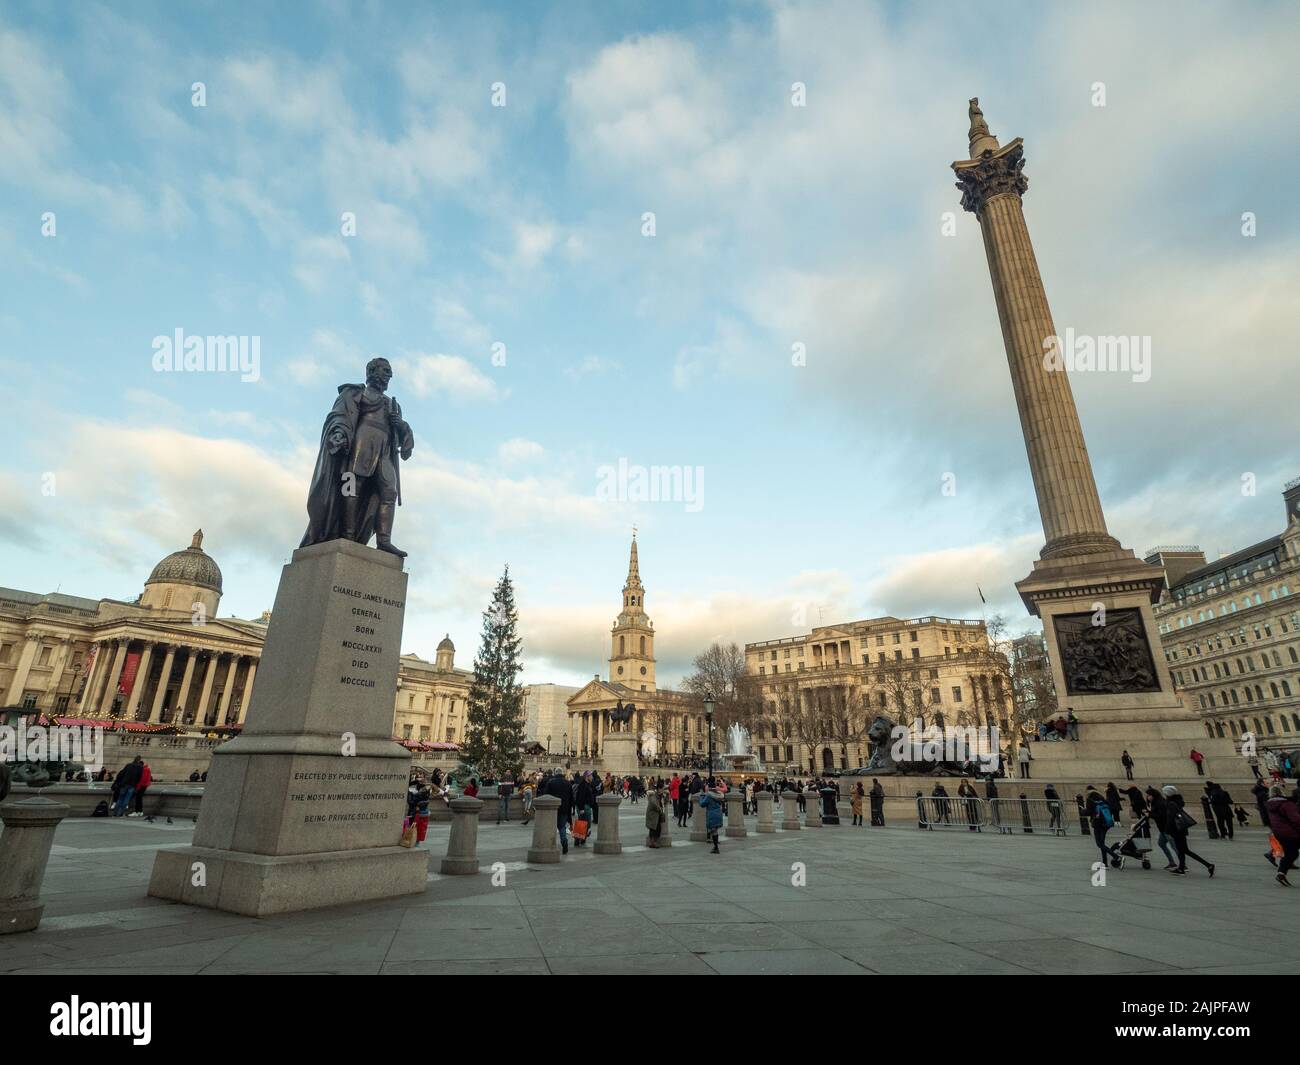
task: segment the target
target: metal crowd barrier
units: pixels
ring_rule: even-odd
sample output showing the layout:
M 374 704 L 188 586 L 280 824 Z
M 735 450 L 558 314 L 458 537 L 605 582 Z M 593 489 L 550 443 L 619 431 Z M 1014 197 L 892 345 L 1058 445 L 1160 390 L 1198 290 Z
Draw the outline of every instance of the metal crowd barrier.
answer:
M 917 795 L 918 828 L 929 830 L 936 828 L 959 828 L 980 831 L 989 824 L 988 813 L 985 801 L 977 797 L 965 798 L 958 796 L 938 797 Z
M 1024 833 L 1029 834 L 1037 832 L 1060 836 L 1067 835 L 1067 827 L 1077 821 L 1076 803 L 1062 799 L 997 798 L 988 800 L 991 824 L 1002 834 Z

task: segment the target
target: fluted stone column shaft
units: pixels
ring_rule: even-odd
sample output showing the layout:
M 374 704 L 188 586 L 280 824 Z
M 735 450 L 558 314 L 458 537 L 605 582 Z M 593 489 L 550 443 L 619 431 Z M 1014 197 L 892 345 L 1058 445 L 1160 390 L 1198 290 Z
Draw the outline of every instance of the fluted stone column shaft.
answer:
M 225 725 L 229 709 L 229 705 L 233 695 L 238 668 L 242 655 L 231 654 L 219 703 L 215 723 L 219 725 Z
M 100 641 L 95 641 L 93 645 L 95 649 L 95 653 L 91 661 L 89 672 L 85 679 L 85 685 L 79 699 L 74 691 L 73 695 L 73 701 L 79 708 L 83 709 L 92 702 L 94 690 L 98 685 L 105 668 L 104 661 L 107 645 Z
M 599 818 L 596 826 L 597 834 L 594 850 L 596 854 L 617 855 L 623 853 L 619 833 L 619 810 L 622 800 L 620 796 L 611 794 L 603 794 L 596 797 L 596 804 L 599 809 Z
M 195 712 L 194 724 L 198 726 L 206 725 L 206 717 L 216 673 L 219 654 L 215 653 L 209 655 L 202 685 L 199 704 Z
M 173 709 L 180 712 L 182 719 L 188 699 L 197 657 L 193 648 L 187 649 L 186 663 L 178 696 L 177 705 Z
M 135 719 L 144 690 L 147 685 L 149 673 L 151 668 L 154 644 L 146 641 L 137 670 L 125 711 L 125 717 L 129 720 Z
M 782 802 L 784 815 L 781 828 L 788 831 L 800 830 L 802 826 L 799 820 L 798 795 L 790 790 L 783 793 Z
M 738 789 L 733 789 L 726 793 L 725 797 L 727 818 L 726 823 L 725 836 L 735 838 L 743 838 L 748 835 L 744 820 L 743 806 L 744 796 Z
M 45 636 L 41 633 L 27 633 L 23 649 L 6 697 L 6 705 L 17 706 L 21 704 L 23 693 L 32 665 L 40 650 Z
M 59 649 L 55 656 L 54 666 L 49 680 L 47 690 L 41 695 L 41 701 L 51 708 L 55 708 L 61 694 L 60 690 L 67 665 L 74 652 L 74 638 L 70 636 L 61 636 Z
M 690 836 L 690 842 L 708 842 L 707 817 L 707 811 L 699 802 L 699 794 L 689 796 L 692 809 L 693 809 Z
M 165 697 L 174 663 L 176 649 L 175 645 L 167 645 L 162 671 L 150 710 L 149 721 L 155 723 L 160 722 Z
M 240 706 L 237 717 L 237 724 L 244 725 L 249 708 L 259 661 L 255 656 L 250 659 L 245 681 L 241 696 Z M 437 739 L 436 733 L 433 738 Z
M 756 832 L 761 833 L 771 833 L 776 831 L 773 819 L 773 796 L 771 792 L 761 791 L 756 794 L 757 811 L 757 819 Z
M 824 826 L 821 817 L 821 796 L 816 790 L 807 790 L 805 794 L 805 828 L 820 828 Z
M 480 870 L 477 855 L 477 838 L 480 812 L 483 802 L 470 796 L 450 800 L 452 819 L 446 855 L 441 861 L 440 872 L 447 875 L 466 875 L 475 874 Z
M 45 905 L 39 897 L 55 832 L 59 824 L 70 813 L 70 806 L 38 796 L 32 798 L 0 804 L 0 820 L 5 825 L 0 837 L 0 935 L 35 930 L 39 925 Z
M 112 668 L 108 676 L 98 709 L 111 712 L 124 666 L 129 644 L 129 640 L 121 640 L 118 644 Z
M 558 812 L 562 802 L 559 798 L 549 795 L 541 795 L 534 799 L 535 816 L 532 843 L 527 853 L 526 861 L 535 864 L 551 864 L 560 862 L 560 849 L 558 839 Z

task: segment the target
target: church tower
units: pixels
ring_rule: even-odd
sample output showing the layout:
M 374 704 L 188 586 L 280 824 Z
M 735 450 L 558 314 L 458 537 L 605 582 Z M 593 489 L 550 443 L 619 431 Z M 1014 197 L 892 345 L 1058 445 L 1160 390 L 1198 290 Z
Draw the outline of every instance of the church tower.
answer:
M 654 627 L 644 612 L 644 589 L 640 578 L 636 536 L 634 531 L 631 547 L 628 576 L 623 589 L 622 609 L 612 629 L 609 675 L 611 683 L 620 683 L 635 691 L 655 692 Z

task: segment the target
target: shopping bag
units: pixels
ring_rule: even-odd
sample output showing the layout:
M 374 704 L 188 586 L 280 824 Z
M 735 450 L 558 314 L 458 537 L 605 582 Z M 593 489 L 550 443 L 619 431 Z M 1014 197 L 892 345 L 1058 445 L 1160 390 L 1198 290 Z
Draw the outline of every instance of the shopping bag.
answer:
M 576 840 L 584 840 L 588 837 L 589 829 L 589 823 L 583 819 L 577 819 L 572 826 L 572 833 Z
M 1284 850 L 1280 842 L 1274 834 L 1270 833 L 1269 838 L 1269 843 L 1273 857 L 1280 860 L 1284 854 Z
M 403 831 L 399 841 L 399 845 L 405 848 L 410 848 L 414 846 L 417 840 L 417 830 L 415 824 L 408 824 Z

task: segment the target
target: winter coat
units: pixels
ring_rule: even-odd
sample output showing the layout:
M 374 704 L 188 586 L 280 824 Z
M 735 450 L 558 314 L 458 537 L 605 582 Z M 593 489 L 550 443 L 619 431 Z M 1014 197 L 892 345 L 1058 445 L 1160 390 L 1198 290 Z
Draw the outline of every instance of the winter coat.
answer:
M 662 802 L 657 792 L 651 792 L 648 797 L 645 818 L 645 824 L 648 831 L 655 831 L 665 819 Z
M 591 783 L 584 777 L 579 780 L 575 793 L 574 802 L 576 809 L 580 810 L 586 807 L 593 806 L 596 793 Z
M 120 770 L 114 782 L 115 786 L 120 790 L 129 787 L 138 787 L 143 767 L 142 763 L 130 762 Z
M 855 790 L 852 795 L 851 800 L 851 809 L 854 816 L 859 817 L 862 815 L 863 807 L 863 797 L 859 792 Z
M 569 783 L 561 774 L 554 774 L 546 781 L 541 790 L 540 794 L 551 796 L 560 800 L 560 806 L 557 812 L 557 824 L 563 824 L 572 822 L 572 791 Z
M 669 783 L 669 793 L 670 797 L 673 801 L 677 801 L 680 797 L 681 781 L 679 777 L 673 777 Z
M 1280 797 L 1275 797 L 1270 799 L 1266 805 L 1271 831 L 1281 843 L 1300 844 L 1300 810 L 1295 803 L 1288 799 Z
M 152 782 L 152 775 L 150 767 L 147 763 L 142 763 L 140 778 L 136 786 L 138 791 L 142 791 L 150 786 Z
M 721 798 L 708 791 L 702 791 L 699 796 L 699 804 L 706 809 L 706 825 L 709 830 L 720 829 L 723 825 L 723 802 Z

